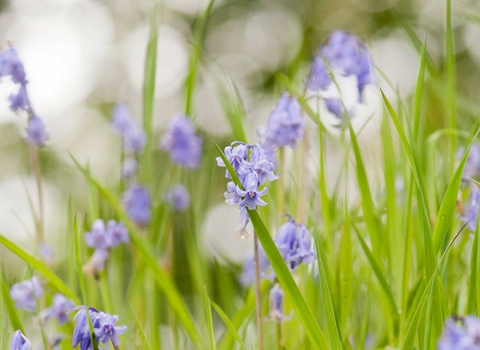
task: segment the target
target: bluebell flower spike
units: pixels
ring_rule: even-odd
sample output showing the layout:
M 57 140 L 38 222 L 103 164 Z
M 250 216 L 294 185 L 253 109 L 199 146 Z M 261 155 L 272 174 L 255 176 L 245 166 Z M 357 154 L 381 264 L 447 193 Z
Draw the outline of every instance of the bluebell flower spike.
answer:
M 36 299 L 43 296 L 43 289 L 37 277 L 33 275 L 32 279 L 23 281 L 15 284 L 11 287 L 10 294 L 11 298 L 15 301 L 16 308 L 22 308 L 29 312 L 33 312 L 37 309 L 37 304 Z

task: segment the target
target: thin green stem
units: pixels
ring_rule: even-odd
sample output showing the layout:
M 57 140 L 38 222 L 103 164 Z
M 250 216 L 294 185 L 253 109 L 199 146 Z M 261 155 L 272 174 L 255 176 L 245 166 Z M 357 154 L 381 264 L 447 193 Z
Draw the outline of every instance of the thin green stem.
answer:
M 254 257 L 255 279 L 255 284 L 256 306 L 256 319 L 257 323 L 258 345 L 258 350 L 264 350 L 263 333 L 262 315 L 261 304 L 261 297 L 260 280 L 259 259 L 258 238 L 256 232 L 254 232 Z
M 36 223 L 36 228 L 37 242 L 38 246 L 44 243 L 45 239 L 44 238 L 44 198 L 42 182 L 41 177 L 41 171 L 39 159 L 38 147 L 34 146 L 29 146 L 30 153 L 30 157 L 31 169 L 35 176 L 37 188 L 39 212 L 38 219 Z
M 281 322 L 277 320 L 276 323 L 276 332 L 277 344 L 277 348 L 278 350 L 282 350 L 283 348 L 282 328 L 282 324 Z

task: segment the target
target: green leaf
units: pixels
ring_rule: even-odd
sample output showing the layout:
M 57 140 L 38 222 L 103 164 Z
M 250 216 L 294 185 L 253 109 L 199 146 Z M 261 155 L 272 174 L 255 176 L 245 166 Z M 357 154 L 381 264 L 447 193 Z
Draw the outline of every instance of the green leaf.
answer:
M 242 349 L 246 350 L 246 348 L 241 338 L 232 322 L 221 308 L 215 303 L 211 300 L 209 299 L 211 305 L 222 319 L 231 333 L 232 333 L 234 337 L 237 341 Z
M 322 260 L 322 254 L 319 253 L 321 249 L 318 234 L 317 234 L 315 238 L 316 247 L 317 253 L 317 261 L 319 270 L 319 274 L 321 287 L 321 293 L 327 324 L 331 349 L 339 350 L 343 349 L 343 347 L 338 328 L 338 322 L 337 322 L 331 298 L 331 294 L 328 282 L 324 264 Z
M 130 310 L 135 322 L 136 328 L 138 329 L 140 336 L 140 337 L 142 344 L 142 349 L 151 350 L 153 350 L 152 349 L 145 333 L 141 325 L 140 321 L 133 308 L 131 304 L 129 304 Z
M 426 41 L 424 41 L 421 48 L 420 55 L 420 64 L 415 92 L 414 107 L 413 119 L 414 121 L 413 125 L 414 125 L 413 129 L 412 140 L 416 137 L 418 137 L 420 133 L 421 111 L 421 106 L 424 84 L 425 71 L 426 61 Z
M 77 304 L 81 304 L 78 298 L 62 280 L 51 270 L 41 261 L 35 258 L 29 254 L 17 245 L 11 241 L 1 234 L 0 235 L 0 244 L 4 245 L 8 249 L 20 258 L 25 261 L 28 265 L 41 274 L 44 278 L 48 280 L 53 287 L 68 298 L 72 300 Z
M 236 86 L 233 81 L 231 81 L 232 89 L 228 89 L 225 84 L 219 83 L 218 93 L 219 97 L 224 113 L 226 116 L 232 130 L 233 135 L 236 140 L 247 143 L 247 138 L 244 129 L 243 125 L 243 121 L 245 117 L 245 110 L 244 105 L 238 90 Z
M 210 301 L 207 291 L 206 287 L 205 285 L 204 291 L 204 295 L 205 313 L 207 324 L 208 334 L 209 332 L 210 348 L 211 350 L 215 350 L 216 346 L 215 341 L 214 331 L 213 324 L 211 308 Z
M 25 335 L 25 332 L 22 324 L 17 312 L 17 310 L 10 296 L 10 291 L 4 278 L 2 274 L 0 274 L 1 294 L 2 292 L 3 301 L 13 329 L 14 331 L 19 330 Z

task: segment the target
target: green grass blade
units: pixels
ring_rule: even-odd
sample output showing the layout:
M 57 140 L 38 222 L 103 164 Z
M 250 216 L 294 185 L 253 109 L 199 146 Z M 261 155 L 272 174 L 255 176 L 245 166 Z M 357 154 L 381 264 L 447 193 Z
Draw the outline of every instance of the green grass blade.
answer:
M 433 239 L 435 253 L 440 251 L 442 242 L 445 238 L 455 213 L 455 209 L 457 201 L 458 192 L 460 188 L 463 172 L 468 156 L 470 150 L 480 132 L 480 127 L 476 133 L 471 142 L 460 162 L 447 188 L 437 215 L 436 223 L 434 227 L 432 239 Z
M 25 332 L 22 324 L 17 312 L 17 310 L 10 296 L 10 291 L 2 274 L 0 274 L 0 279 L 2 298 L 13 329 L 14 331 L 19 330 L 25 335 Z
M 344 349 L 343 347 L 339 332 L 338 326 L 331 297 L 331 294 L 328 282 L 324 264 L 322 260 L 322 254 L 320 254 L 321 249 L 318 234 L 317 234 L 315 238 L 316 247 L 317 253 L 317 261 L 318 265 L 321 288 L 322 303 L 323 303 L 326 319 L 331 349 L 338 350 Z
M 138 318 L 138 317 L 134 311 L 134 310 L 131 304 L 129 304 L 131 313 L 134 319 L 137 330 L 138 329 L 140 336 L 140 337 L 142 344 L 142 349 L 151 350 L 153 350 L 152 349 L 145 333 Z
M 445 49 L 446 47 L 445 60 L 446 83 L 445 102 L 446 120 L 449 128 L 454 129 L 456 126 L 456 74 L 455 62 L 454 43 L 452 24 L 451 0 L 446 0 L 446 26 Z M 451 137 L 451 143 L 449 149 L 449 160 L 450 162 L 448 170 L 449 174 L 453 169 L 455 159 L 456 145 L 456 136 L 452 134 Z
M 243 342 L 234 325 L 232 322 L 221 308 L 215 303 L 211 300 L 208 301 L 210 301 L 210 305 L 215 309 L 218 314 L 222 319 L 227 327 L 239 344 L 241 348 L 242 349 L 246 350 L 246 348 Z
M 381 268 L 378 264 L 373 254 L 370 250 L 360 233 L 356 226 L 352 222 L 352 225 L 359 241 L 363 251 L 369 262 L 388 300 L 392 315 L 397 318 L 399 314 L 394 297 L 389 284 Z
M 212 316 L 210 301 L 207 291 L 206 287 L 205 285 L 204 291 L 204 295 L 205 313 L 207 324 L 208 334 L 209 332 L 210 348 L 211 350 L 215 350 L 216 348 L 214 332 Z M 233 325 L 233 323 L 229 322 Z
M 413 129 L 412 140 L 420 135 L 421 115 L 421 106 L 423 93 L 425 73 L 426 59 L 426 40 L 422 44 L 420 54 L 420 64 L 415 91 L 414 105 L 413 122 Z
M 53 287 L 68 298 L 72 299 L 75 303 L 80 304 L 79 298 L 75 294 L 60 278 L 41 261 L 35 258 L 29 254 L 17 245 L 8 239 L 4 236 L 0 234 L 0 244 L 4 245 L 8 249 L 16 255 L 23 260 L 32 268 L 41 274 L 45 278 L 48 280 Z
M 199 61 L 200 59 L 202 46 L 211 10 L 213 6 L 215 0 L 210 0 L 207 7 L 204 12 L 198 20 L 198 24 L 195 29 L 195 35 L 192 50 L 190 57 L 189 66 L 189 73 L 186 80 L 185 85 L 185 113 L 188 117 L 192 115 L 192 107 L 194 95 L 194 90 L 196 86 L 197 74 Z
M 244 105 L 238 90 L 233 81 L 231 81 L 232 89 L 228 89 L 225 84 L 219 83 L 218 93 L 217 94 L 219 97 L 221 105 L 229 123 L 232 130 L 233 135 L 236 140 L 247 143 L 247 138 L 244 129 L 243 125 L 243 121 L 245 117 L 245 110 Z

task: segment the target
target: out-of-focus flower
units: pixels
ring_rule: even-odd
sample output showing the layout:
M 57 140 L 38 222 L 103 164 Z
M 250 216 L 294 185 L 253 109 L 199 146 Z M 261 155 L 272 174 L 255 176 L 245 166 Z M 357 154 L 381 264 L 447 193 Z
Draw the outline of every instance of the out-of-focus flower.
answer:
M 136 172 L 138 168 L 138 162 L 136 159 L 132 158 L 128 158 L 122 163 L 121 170 L 122 177 L 127 180 L 133 177 L 133 176 Z
M 101 312 L 98 319 L 98 326 L 94 330 L 95 335 L 99 341 L 105 344 L 110 340 L 114 346 L 119 346 L 120 342 L 117 336 L 126 332 L 127 326 L 114 326 L 118 321 L 119 316 L 115 315 L 111 315 Z
M 302 263 L 309 264 L 316 260 L 316 254 L 311 248 L 311 237 L 308 228 L 303 224 L 297 224 L 290 216 L 288 221 L 280 227 L 277 234 L 273 240 L 290 270 L 293 270 Z M 259 269 L 262 277 L 268 279 L 274 278 L 275 274 L 263 249 L 259 251 Z M 240 279 L 243 285 L 249 282 L 253 281 L 254 276 L 253 261 L 253 257 L 249 257 L 244 266 L 244 270 Z
M 98 250 L 105 250 L 109 247 L 106 241 L 106 229 L 104 220 L 100 219 L 96 219 L 93 224 L 91 231 L 85 234 L 85 239 L 87 246 L 94 248 Z
M 126 332 L 127 326 L 115 326 L 118 320 L 118 316 L 105 313 L 92 308 L 88 308 L 88 316 L 91 319 L 93 327 L 93 335 L 90 334 L 90 329 L 87 317 L 87 313 L 84 306 L 79 306 L 79 310 L 75 316 L 76 323 L 73 336 L 72 343 L 73 349 L 80 343 L 80 350 L 90 350 L 92 345 L 91 342 L 91 336 L 96 338 L 96 339 L 106 345 L 110 340 L 116 348 L 120 343 L 118 337 L 118 335 Z
M 43 147 L 49 136 L 46 130 L 43 122 L 34 111 L 30 102 L 27 91 L 26 86 L 28 82 L 23 64 L 20 60 L 16 51 L 12 46 L 8 49 L 0 54 L 0 82 L 3 77 L 9 76 L 13 82 L 19 86 L 17 92 L 9 96 L 10 108 L 15 112 L 24 111 L 29 115 L 28 124 L 26 129 L 27 135 L 26 139 L 29 144 L 34 146 Z
M 118 222 L 118 223 L 114 220 L 109 220 L 107 224 L 105 241 L 108 248 L 112 248 L 116 247 L 121 243 L 129 243 L 129 237 L 128 230 L 123 222 Z
M 480 319 L 474 316 L 466 316 L 456 321 L 452 318 L 449 318 L 446 323 L 443 333 L 437 345 L 437 350 L 471 350 L 480 349 Z
M 18 308 L 24 308 L 26 311 L 33 312 L 36 310 L 36 298 L 39 298 L 43 296 L 43 290 L 39 280 L 36 276 L 33 276 L 32 279 L 23 281 L 15 284 L 11 287 L 10 294 L 11 298 L 15 301 L 15 306 Z
M 20 330 L 16 330 L 18 331 L 15 331 L 12 337 L 10 348 L 10 350 L 30 350 L 31 346 L 29 340 L 24 336 Z
M 203 139 L 195 133 L 195 126 L 189 118 L 183 115 L 178 115 L 173 118 L 168 129 L 162 139 L 160 145 L 161 148 L 169 153 L 172 161 L 186 168 L 193 169 L 198 168 L 201 159 Z
M 304 128 L 305 120 L 302 114 L 302 110 L 300 105 L 295 97 L 290 97 L 288 93 L 284 92 L 280 97 L 275 108 L 271 113 L 268 120 L 266 132 L 260 132 L 260 134 L 267 144 L 274 147 L 284 147 L 286 146 L 295 147 L 297 141 L 303 138 L 304 134 Z
M 53 298 L 53 302 L 52 306 L 46 309 L 41 312 L 40 316 L 43 321 L 46 321 L 53 318 L 57 318 L 60 325 L 68 322 L 69 320 L 68 313 L 75 307 L 75 303 L 61 294 L 56 294 Z
M 250 257 L 244 261 L 242 274 L 240 276 L 239 280 L 242 286 L 246 287 L 250 285 L 254 282 L 255 276 L 254 258 Z M 260 277 L 271 279 L 275 276 L 271 271 L 271 267 L 270 263 L 262 246 L 260 244 L 258 252 Z
M 470 193 L 467 206 L 466 206 L 464 214 L 461 218 L 463 222 L 468 223 L 468 227 L 471 231 L 475 232 L 477 224 L 479 207 L 480 201 L 480 189 L 476 184 L 472 184 L 470 188 Z
M 477 177 L 480 173 L 480 145 L 476 143 L 472 145 L 466 161 L 462 178 L 466 180 L 469 178 L 473 178 Z M 462 147 L 457 151 L 457 158 L 462 158 L 466 149 Z
M 134 120 L 130 113 L 126 104 L 122 103 L 117 104 L 114 110 L 112 121 L 112 125 L 115 130 L 120 134 L 123 140 L 124 144 L 126 148 L 135 152 L 140 152 L 144 148 L 146 140 L 146 136 L 144 131 L 140 125 Z
M 139 185 L 133 185 L 128 188 L 123 195 L 123 203 L 125 208 L 128 215 L 133 221 L 142 226 L 146 225 L 150 222 L 151 216 L 151 201 L 149 192 L 143 187 Z
M 164 197 L 165 202 L 169 204 L 175 211 L 182 212 L 186 210 L 190 204 L 190 197 L 188 191 L 182 184 L 177 184 L 171 187 Z
M 376 81 L 374 73 L 374 67 L 368 50 L 364 43 L 353 34 L 343 31 L 334 31 L 330 35 L 326 43 L 321 46 L 314 60 L 306 82 L 308 90 L 307 97 L 321 98 L 320 106 L 325 108 L 325 112 L 320 114 L 327 126 L 342 126 L 347 115 L 352 118 L 362 115 L 362 119 L 370 118 L 377 110 L 378 88 L 373 92 L 366 87 L 371 86 L 376 87 Z M 319 103 L 314 100 L 314 104 Z
M 236 186 L 233 181 L 227 182 L 227 190 L 224 194 L 227 203 L 231 205 L 238 204 L 241 208 L 236 230 L 235 229 L 237 238 L 245 238 L 249 235 L 246 230 L 246 226 L 249 221 L 246 209 L 255 210 L 257 205 L 264 206 L 268 204 L 260 197 L 267 193 L 267 187 L 260 189 L 259 187 L 267 181 L 272 181 L 279 178 L 273 172 L 275 166 L 267 157 L 262 147 L 258 145 L 248 145 L 236 141 L 225 148 L 225 157 L 232 166 L 241 183 L 243 188 Z M 217 157 L 217 165 L 221 167 L 226 167 L 226 165 L 221 157 Z M 227 168 L 225 176 L 231 178 Z
M 288 320 L 292 317 L 285 316 L 282 311 L 284 292 L 280 287 L 278 283 L 276 283 L 270 292 L 269 299 L 269 314 L 267 319 L 273 321 L 283 321 Z

